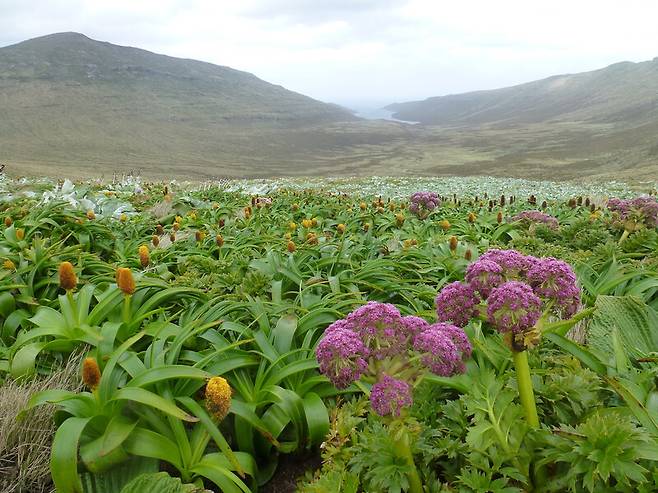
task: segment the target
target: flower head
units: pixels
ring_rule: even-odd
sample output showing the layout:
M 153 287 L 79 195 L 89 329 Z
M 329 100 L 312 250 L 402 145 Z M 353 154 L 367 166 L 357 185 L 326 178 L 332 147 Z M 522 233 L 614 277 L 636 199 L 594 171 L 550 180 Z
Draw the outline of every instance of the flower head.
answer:
M 318 361 L 320 372 L 327 376 L 337 388 L 342 389 L 359 379 L 368 367 L 367 361 L 368 351 L 358 335 L 349 329 L 344 328 L 344 320 L 339 320 L 328 328 L 316 349 L 316 357 Z
M 491 249 L 484 253 L 479 259 L 480 261 L 487 260 L 491 261 L 497 264 L 502 268 L 505 279 L 509 280 L 513 280 L 521 278 L 525 275 L 527 271 L 532 265 L 534 261 L 533 257 L 526 256 L 515 250 L 505 250 Z
M 383 375 L 379 382 L 372 386 L 370 398 L 372 407 L 376 413 L 382 416 L 392 415 L 398 417 L 400 416 L 403 409 L 409 407 L 413 404 L 412 391 L 411 386 L 405 381 L 394 378 L 388 375 Z
M 447 285 L 440 291 L 435 300 L 437 314 L 439 322 L 451 322 L 458 326 L 463 327 L 478 313 L 477 305 L 479 304 L 479 300 L 472 286 L 459 282 L 454 282 Z
M 534 224 L 542 224 L 551 229 L 556 230 L 558 227 L 558 220 L 554 217 L 550 215 L 537 210 L 526 210 L 528 211 L 523 211 L 516 215 L 512 217 L 512 221 L 518 221 L 527 226 Z
M 150 254 L 149 249 L 147 245 L 141 245 L 138 250 L 139 257 L 142 268 L 147 268 L 150 263 Z
M 542 303 L 528 284 L 516 281 L 508 281 L 493 289 L 488 298 L 487 316 L 490 323 L 501 332 L 520 333 L 533 327 L 540 318 L 542 311 Z
M 130 295 L 134 294 L 136 288 L 134 279 L 131 270 L 128 268 L 119 268 L 116 272 L 116 281 L 119 288 L 125 295 Z
M 528 272 L 528 280 L 534 291 L 539 296 L 553 301 L 562 311 L 566 318 L 572 317 L 578 308 L 580 300 L 580 290 L 577 284 L 577 278 L 571 266 L 566 262 L 551 257 L 539 259 Z
M 441 203 L 437 193 L 433 192 L 416 192 L 411 195 L 410 202 L 409 211 L 414 214 L 423 219 Z
M 97 388 L 100 382 L 101 378 L 101 373 L 97 362 L 95 358 L 91 357 L 88 357 L 83 360 L 82 373 L 82 378 L 83 382 L 87 387 L 93 391 Z
M 482 257 L 467 267 L 465 277 L 466 282 L 485 299 L 489 296 L 491 290 L 499 285 L 503 282 L 503 268 L 495 262 Z
M 206 407 L 213 418 L 218 422 L 223 420 L 228 414 L 231 403 L 232 390 L 225 378 L 216 376 L 209 379 L 206 385 L 205 391 Z
M 74 290 L 77 285 L 77 277 L 74 271 L 73 266 L 70 262 L 62 262 L 59 267 L 59 279 L 60 287 L 68 291 Z
M 416 337 L 414 341 L 414 349 L 422 355 L 421 362 L 433 373 L 442 376 L 450 376 L 465 371 L 464 361 L 471 355 L 472 349 L 470 342 L 462 329 L 450 324 L 438 323 L 430 326 Z
M 355 310 L 346 317 L 345 322 L 347 327 L 358 335 L 369 350 L 371 355 L 377 359 L 381 359 L 403 353 L 407 350 L 407 345 L 409 341 L 408 334 L 399 311 L 394 305 L 390 304 L 371 301 Z

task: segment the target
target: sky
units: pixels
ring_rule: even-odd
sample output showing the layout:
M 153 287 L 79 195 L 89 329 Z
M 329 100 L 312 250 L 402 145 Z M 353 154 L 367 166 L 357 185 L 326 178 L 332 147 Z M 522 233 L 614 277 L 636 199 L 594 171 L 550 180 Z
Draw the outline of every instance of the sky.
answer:
M 338 103 L 354 108 L 375 108 L 389 103 L 512 85 L 557 74 L 593 70 L 621 61 L 643 61 L 658 57 L 658 1 L 652 0 L 508 0 L 77 0 L 0 0 L 0 47 L 54 32 L 76 31 L 98 40 L 142 48 L 169 55 L 202 60 L 250 72 L 265 80 L 324 101 Z

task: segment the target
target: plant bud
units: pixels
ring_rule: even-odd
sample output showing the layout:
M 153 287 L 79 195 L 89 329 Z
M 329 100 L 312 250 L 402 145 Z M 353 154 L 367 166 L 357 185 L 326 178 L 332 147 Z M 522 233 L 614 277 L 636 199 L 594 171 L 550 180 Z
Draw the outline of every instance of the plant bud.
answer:
M 456 251 L 458 244 L 458 240 L 456 236 L 451 236 L 449 240 L 449 247 L 452 252 Z
M 92 220 L 96 219 L 96 216 L 93 210 L 88 210 L 86 214 L 86 216 L 88 220 Z
M 501 224 L 503 220 L 503 216 L 502 212 L 499 211 L 497 215 L 497 223 L 500 224 Z
M 160 243 L 160 239 L 159 236 L 155 235 L 153 235 L 152 238 L 152 245 L 157 248 L 158 247 Z
M 215 242 L 218 247 L 222 247 L 224 244 L 224 240 L 222 235 L 221 234 L 217 234 L 219 235 L 216 235 Z
M 19 241 L 22 241 L 25 237 L 25 230 L 21 228 L 15 231 L 16 237 Z
M 292 241 L 288 241 L 287 246 L 287 251 L 290 253 L 294 253 L 296 250 L 296 246 L 294 242 Z
M 13 223 L 12 217 L 6 216 L 4 220 L 4 223 L 7 228 L 10 227 Z

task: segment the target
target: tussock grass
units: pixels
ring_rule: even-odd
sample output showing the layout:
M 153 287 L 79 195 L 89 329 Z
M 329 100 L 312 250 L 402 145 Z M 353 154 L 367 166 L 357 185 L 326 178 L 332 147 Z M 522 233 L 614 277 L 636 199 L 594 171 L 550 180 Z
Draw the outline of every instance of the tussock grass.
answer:
M 41 406 L 27 412 L 19 418 L 19 414 L 25 409 L 31 396 L 40 391 L 50 389 L 64 389 L 75 390 L 80 387 L 80 366 L 81 356 L 77 354 L 72 356 L 62 367 L 47 377 L 33 379 L 26 382 L 7 381 L 0 388 L 0 493 L 49 493 L 55 491 L 51 481 L 49 465 L 51 442 L 55 429 L 53 421 L 55 406 Z

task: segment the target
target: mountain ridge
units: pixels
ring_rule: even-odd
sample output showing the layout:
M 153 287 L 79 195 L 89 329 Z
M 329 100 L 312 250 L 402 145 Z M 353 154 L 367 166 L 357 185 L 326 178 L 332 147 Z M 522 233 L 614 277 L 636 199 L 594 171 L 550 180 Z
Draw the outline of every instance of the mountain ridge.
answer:
M 658 57 L 642 62 L 619 62 L 594 71 L 558 75 L 502 88 L 431 97 L 424 100 L 396 103 L 387 106 L 395 118 L 417 121 L 430 125 L 461 126 L 489 124 L 521 124 L 566 121 L 581 121 L 589 123 L 623 123 L 638 124 L 658 120 Z

